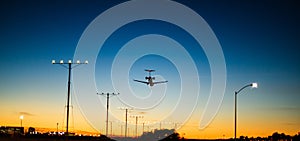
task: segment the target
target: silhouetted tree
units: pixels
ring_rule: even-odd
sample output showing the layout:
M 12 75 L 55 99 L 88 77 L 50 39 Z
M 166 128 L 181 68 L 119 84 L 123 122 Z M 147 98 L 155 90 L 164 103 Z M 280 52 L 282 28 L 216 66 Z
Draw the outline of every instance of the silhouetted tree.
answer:
M 262 138 L 258 136 L 256 139 L 260 141 L 262 140 Z
M 247 135 L 245 138 L 246 141 L 249 141 L 249 139 Z
M 280 136 L 278 132 L 276 132 L 272 134 L 272 140 L 274 141 L 278 141 L 280 137 Z
M 285 139 L 286 137 L 287 136 L 283 133 L 280 134 L 280 139 Z
M 293 136 L 292 139 L 294 141 L 300 141 L 300 134 Z
M 240 136 L 239 140 L 240 138 L 240 140 L 244 140 L 244 136 Z

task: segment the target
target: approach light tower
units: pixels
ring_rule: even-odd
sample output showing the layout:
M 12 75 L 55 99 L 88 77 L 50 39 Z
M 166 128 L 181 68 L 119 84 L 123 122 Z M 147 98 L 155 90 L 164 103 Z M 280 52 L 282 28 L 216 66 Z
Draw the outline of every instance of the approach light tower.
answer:
M 125 135 L 124 133 L 126 139 L 127 137 L 127 127 L 128 123 L 127 125 L 128 119 L 128 114 L 129 110 L 133 110 L 133 108 L 125 107 L 119 107 L 120 110 L 125 110 Z
M 63 62 L 65 61 L 61 60 L 57 63 L 56 62 L 55 60 L 52 60 L 52 64 L 57 64 L 62 65 L 65 68 L 67 68 L 69 73 L 68 74 L 68 86 L 67 101 L 67 115 L 66 130 L 66 135 L 68 135 L 69 131 L 68 133 L 69 121 L 69 109 L 70 93 L 71 77 L 71 72 L 72 68 L 74 68 L 79 65 L 84 64 L 88 64 L 88 61 L 83 62 L 83 63 L 78 60 L 76 62 L 72 62 L 72 60 L 68 60 L 68 62 Z
M 135 123 L 136 121 L 135 125 L 136 123 L 135 127 L 136 125 L 135 130 L 136 138 L 138 138 L 138 120 L 139 118 L 143 118 L 145 116 L 139 115 L 132 115 L 129 117 L 134 118 L 135 118 Z
M 106 137 L 108 134 L 108 117 L 109 103 L 109 97 L 112 96 L 119 95 L 119 93 L 97 93 L 97 95 L 106 95 L 107 102 L 106 117 Z

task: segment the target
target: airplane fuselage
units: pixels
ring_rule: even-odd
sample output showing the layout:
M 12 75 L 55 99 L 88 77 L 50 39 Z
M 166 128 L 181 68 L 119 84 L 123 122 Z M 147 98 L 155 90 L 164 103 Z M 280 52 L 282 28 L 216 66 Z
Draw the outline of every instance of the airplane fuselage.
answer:
M 149 72 L 149 76 L 147 76 L 144 78 L 148 81 L 135 80 L 134 78 L 134 81 L 146 84 L 151 86 L 151 87 L 155 85 L 153 84 L 165 83 L 169 81 L 165 81 L 153 82 L 154 79 L 155 81 L 155 77 L 151 77 L 151 72 L 155 71 L 156 70 L 151 70 L 145 69 L 147 70 L 144 70 Z
M 150 78 L 148 80 L 149 85 L 152 86 L 154 85 L 153 80 L 150 76 Z

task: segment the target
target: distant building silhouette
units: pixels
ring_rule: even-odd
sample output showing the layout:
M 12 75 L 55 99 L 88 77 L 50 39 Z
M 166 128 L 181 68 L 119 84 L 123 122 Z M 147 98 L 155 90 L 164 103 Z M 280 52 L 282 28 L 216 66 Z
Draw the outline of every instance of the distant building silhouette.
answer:
M 19 136 L 24 135 L 24 127 L 7 126 L 2 126 L 1 125 L 0 130 L 1 135 L 14 136 Z
M 30 127 L 29 126 L 27 134 L 36 134 L 35 129 L 36 128 Z

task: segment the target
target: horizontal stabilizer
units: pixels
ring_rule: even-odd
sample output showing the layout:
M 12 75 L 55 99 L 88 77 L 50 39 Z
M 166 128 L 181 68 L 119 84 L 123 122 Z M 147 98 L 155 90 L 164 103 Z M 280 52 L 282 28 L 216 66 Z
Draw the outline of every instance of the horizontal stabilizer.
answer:
M 150 72 L 154 72 L 156 70 L 146 69 L 145 70 L 145 71 Z

